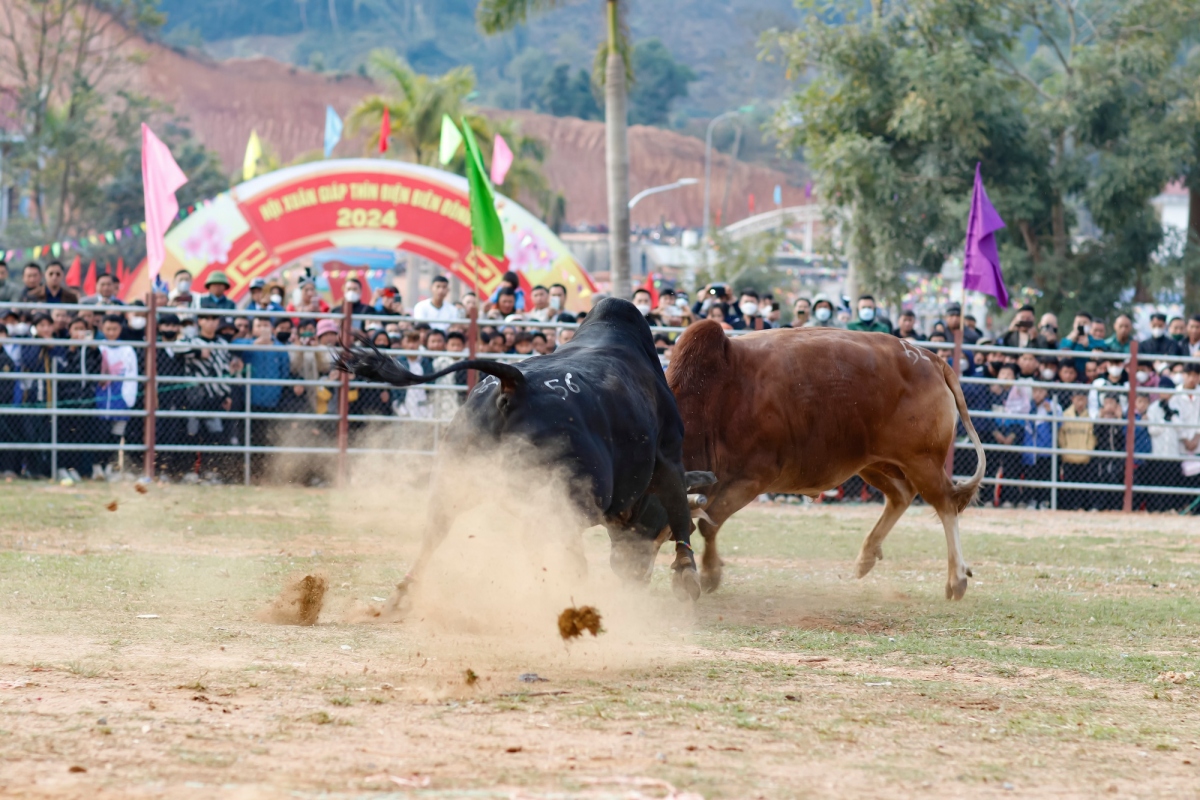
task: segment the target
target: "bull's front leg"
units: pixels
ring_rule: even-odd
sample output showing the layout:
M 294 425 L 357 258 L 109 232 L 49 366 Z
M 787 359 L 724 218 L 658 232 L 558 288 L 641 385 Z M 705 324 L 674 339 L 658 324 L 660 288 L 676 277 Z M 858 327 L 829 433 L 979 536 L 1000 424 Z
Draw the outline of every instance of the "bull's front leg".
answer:
M 690 538 L 692 528 L 691 509 L 688 502 L 684 470 L 660 462 L 657 484 L 657 493 L 667 513 L 671 532 L 671 538 L 675 541 L 676 553 L 672 568 L 672 590 L 678 599 L 695 601 L 701 594 L 701 583 Z

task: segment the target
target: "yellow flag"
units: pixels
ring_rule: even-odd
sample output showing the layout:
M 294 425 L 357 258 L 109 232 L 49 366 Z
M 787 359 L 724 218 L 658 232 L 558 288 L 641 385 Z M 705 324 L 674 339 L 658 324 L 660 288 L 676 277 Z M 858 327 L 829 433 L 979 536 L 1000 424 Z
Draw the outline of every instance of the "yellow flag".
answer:
M 256 131 L 252 130 L 246 148 L 243 165 L 243 180 L 248 181 L 254 177 L 256 173 L 259 160 L 262 158 L 262 148 L 261 143 Z

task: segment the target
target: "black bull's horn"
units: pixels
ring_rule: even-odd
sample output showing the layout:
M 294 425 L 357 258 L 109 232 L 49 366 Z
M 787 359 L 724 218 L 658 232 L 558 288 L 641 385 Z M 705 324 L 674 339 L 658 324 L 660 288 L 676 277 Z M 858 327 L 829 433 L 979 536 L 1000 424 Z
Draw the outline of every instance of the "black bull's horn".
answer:
M 512 365 L 496 361 L 471 359 L 461 361 L 443 370 L 427 375 L 417 375 L 402 368 L 395 359 L 380 351 L 368 337 L 360 332 L 355 332 L 355 340 L 364 347 L 356 348 L 347 347 L 335 356 L 334 363 L 335 369 L 355 375 L 359 379 L 390 384 L 400 387 L 429 383 L 445 375 L 469 369 L 474 369 L 499 379 L 502 393 L 512 394 L 524 388 L 526 382 L 525 375 Z

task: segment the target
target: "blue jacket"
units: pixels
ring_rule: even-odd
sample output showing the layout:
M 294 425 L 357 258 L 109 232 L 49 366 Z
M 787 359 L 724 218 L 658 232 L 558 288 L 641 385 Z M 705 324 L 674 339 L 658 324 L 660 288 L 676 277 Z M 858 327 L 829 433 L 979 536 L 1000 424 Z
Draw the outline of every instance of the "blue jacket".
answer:
M 242 353 L 242 359 L 250 370 L 249 376 L 253 379 L 266 379 L 277 380 L 291 378 L 289 353 L 284 350 L 275 351 L 255 350 Z M 278 408 L 284 387 L 279 385 L 252 385 L 251 390 L 251 404 L 253 408 L 273 410 Z M 252 345 L 255 340 L 248 338 L 234 340 L 236 344 Z M 278 340 L 273 340 L 273 344 L 279 345 Z

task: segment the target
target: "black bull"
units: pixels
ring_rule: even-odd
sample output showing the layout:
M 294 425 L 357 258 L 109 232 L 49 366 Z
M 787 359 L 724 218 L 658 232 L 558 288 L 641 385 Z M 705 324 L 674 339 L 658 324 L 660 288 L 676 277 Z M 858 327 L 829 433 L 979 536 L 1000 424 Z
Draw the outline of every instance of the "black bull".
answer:
M 588 521 L 608 527 L 612 548 L 609 562 L 616 573 L 627 580 L 648 581 L 657 552 L 668 529 L 676 545 L 672 584 L 677 596 L 697 598 L 701 589 L 690 545 L 691 515 L 687 494 L 689 478 L 695 486 L 711 482 L 709 473 L 685 473 L 682 463 L 683 423 L 657 357 L 648 323 L 630 302 L 607 297 L 590 312 L 572 340 L 552 353 L 512 364 L 483 360 L 466 360 L 427 376 L 411 374 L 360 337 L 366 348 L 344 350 L 337 365 L 360 379 L 405 386 L 427 383 L 451 372 L 472 368 L 488 375 L 470 394 L 446 430 L 435 468 L 425 534 L 417 560 L 392 597 L 396 605 L 417 579 L 453 524 L 453 509 L 462 509 L 463 502 L 448 502 L 455 480 L 444 472 L 455 469 L 456 457 L 500 450 L 531 452 L 540 465 L 568 470 L 573 501 Z

